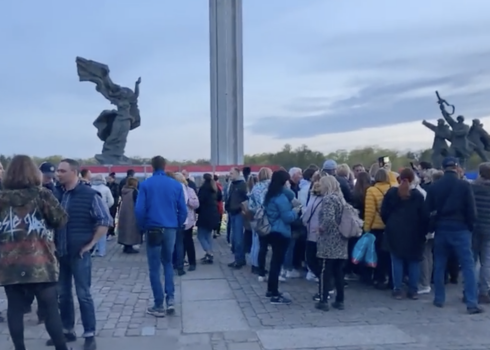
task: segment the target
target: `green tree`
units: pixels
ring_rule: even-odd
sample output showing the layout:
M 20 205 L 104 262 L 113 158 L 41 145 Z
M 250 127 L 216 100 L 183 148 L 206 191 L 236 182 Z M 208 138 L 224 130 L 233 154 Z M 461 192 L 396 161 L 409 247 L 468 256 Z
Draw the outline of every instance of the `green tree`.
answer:
M 430 161 L 431 157 L 431 150 L 427 149 L 414 152 L 415 151 L 402 152 L 391 149 L 369 146 L 348 151 L 342 149 L 326 154 L 310 149 L 307 145 L 303 145 L 294 149 L 290 144 L 286 144 L 279 152 L 274 152 L 246 155 L 245 158 L 245 164 L 254 165 L 278 165 L 288 169 L 294 166 L 305 168 L 312 164 L 321 166 L 325 160 L 332 159 L 340 164 L 345 163 L 351 166 L 358 164 L 362 164 L 368 169 L 380 156 L 389 156 L 394 170 L 408 166 L 411 161 Z M 176 165 L 210 165 L 209 159 L 199 159 L 194 161 L 189 160 L 181 161 L 176 161 L 168 160 L 169 164 Z M 34 157 L 35 162 L 39 164 L 46 161 L 56 164 L 64 157 L 60 155 L 53 155 L 45 157 Z M 467 169 L 476 169 L 481 161 L 475 153 L 468 161 Z M 150 158 L 136 157 L 132 157 L 135 165 L 150 164 Z M 95 158 L 89 158 L 87 159 L 77 159 L 84 165 L 97 165 Z M 6 167 L 10 161 L 12 156 L 0 155 L 0 162 Z

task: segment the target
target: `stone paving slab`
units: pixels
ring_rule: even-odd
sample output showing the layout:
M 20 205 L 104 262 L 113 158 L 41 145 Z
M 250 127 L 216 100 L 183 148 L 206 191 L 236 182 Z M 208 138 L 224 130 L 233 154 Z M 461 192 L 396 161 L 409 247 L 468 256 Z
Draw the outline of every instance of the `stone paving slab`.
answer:
M 182 281 L 182 299 L 184 302 L 193 301 L 216 300 L 225 300 L 234 299 L 234 295 L 226 279 L 212 279 L 210 280 L 186 280 Z
M 125 255 L 114 241 L 108 243 L 108 256 L 94 259 L 92 291 L 96 308 L 98 349 L 137 349 L 142 346 L 147 349 L 192 350 L 256 350 L 277 347 L 287 350 L 490 350 L 489 326 L 490 322 L 490 312 L 471 316 L 466 314 L 464 305 L 460 301 L 462 285 L 447 285 L 447 304 L 442 310 L 431 306 L 432 295 L 424 295 L 417 301 L 392 299 L 389 291 L 378 291 L 355 282 L 350 282 L 346 292 L 346 309 L 342 311 L 333 310 L 327 313 L 316 310 L 311 298 L 317 288 L 315 283 L 301 279 L 291 280 L 280 284 L 280 289 L 292 298 L 293 303 L 289 306 L 271 305 L 265 295 L 266 283 L 260 283 L 247 267 L 237 271 L 226 266 L 233 258 L 224 237 L 215 240 L 215 265 L 198 265 L 196 270 L 181 277 L 175 276 L 176 298 L 176 316 L 157 319 L 146 314 L 145 309 L 153 303 L 144 246 L 140 254 Z M 37 325 L 35 312 L 25 316 L 25 337 L 30 350 L 45 349 L 44 342 L 48 337 L 43 326 Z M 358 329 L 374 329 L 367 337 L 373 337 L 372 343 L 342 346 L 339 341 L 358 341 L 356 334 L 365 334 Z M 12 348 L 6 323 L 0 323 L 0 350 L 8 350 Z M 0 311 L 5 312 L 6 304 L 4 292 L 0 288 Z M 79 311 L 76 304 L 76 330 L 78 334 L 82 333 Z M 326 344 L 323 339 L 315 340 L 318 334 L 333 333 Z M 386 327 L 392 330 L 388 338 L 378 335 Z M 203 254 L 200 245 L 195 241 L 198 260 Z M 404 343 L 408 336 L 410 343 Z M 387 339 L 393 343 L 386 344 Z
M 364 346 L 409 343 L 415 342 L 414 339 L 396 327 L 391 325 L 384 325 L 380 326 L 356 326 L 334 327 L 301 328 L 291 329 L 262 330 L 257 332 L 259 338 L 266 350 L 298 349 L 309 348 L 352 346 Z
M 218 332 L 237 331 L 248 330 L 249 326 L 238 304 L 235 300 L 212 300 L 208 301 L 189 301 L 184 303 L 182 308 L 183 318 L 183 333 L 203 333 Z

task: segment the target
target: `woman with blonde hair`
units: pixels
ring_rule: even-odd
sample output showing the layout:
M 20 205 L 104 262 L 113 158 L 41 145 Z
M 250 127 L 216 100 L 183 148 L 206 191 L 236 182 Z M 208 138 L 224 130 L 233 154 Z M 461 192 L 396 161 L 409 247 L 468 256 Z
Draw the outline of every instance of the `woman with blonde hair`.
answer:
M 134 254 L 140 252 L 132 246 L 141 244 L 142 238 L 141 233 L 137 225 L 135 213 L 134 209 L 138 194 L 138 179 L 129 176 L 121 192 L 121 202 L 119 211 L 118 232 L 118 243 L 124 246 L 123 253 L 128 254 Z
M 248 209 L 252 216 L 264 204 L 264 200 L 272 175 L 272 169 L 264 167 L 259 170 L 257 178 L 258 182 L 253 187 L 250 192 L 249 196 Z M 252 272 L 258 274 L 258 280 L 262 282 L 265 278 L 266 272 L 265 268 L 268 245 L 254 231 L 253 235 L 252 246 L 250 256 L 252 263 Z
M 187 217 L 184 223 L 184 227 L 178 231 L 174 253 L 175 259 L 175 266 L 178 272 L 178 275 L 181 276 L 185 274 L 184 267 L 184 259 L 186 254 L 187 254 L 189 265 L 188 271 L 194 271 L 196 268 L 196 257 L 192 231 L 196 221 L 196 216 L 195 211 L 199 206 L 199 200 L 194 190 L 189 186 L 185 176 L 181 173 L 175 173 L 174 178 L 182 184 L 185 200 L 187 207 Z
M 384 245 L 384 236 L 385 224 L 382 219 L 380 214 L 383 200 L 386 193 L 391 187 L 390 180 L 387 172 L 383 167 L 377 170 L 374 179 L 374 185 L 368 188 L 365 195 L 364 216 L 364 232 L 372 233 L 376 237 L 375 246 L 378 259 L 377 266 L 374 271 L 374 286 L 379 289 L 386 289 L 391 286 L 385 282 L 388 276 L 391 282 L 391 262 L 390 255 Z
M 345 163 L 344 163 L 340 165 L 339 165 L 336 172 L 337 176 L 341 177 L 346 179 L 349 185 L 351 190 L 353 189 L 354 185 L 354 176 L 351 170 L 349 165 Z
M 319 289 L 319 301 L 315 307 L 326 312 L 329 308 L 328 302 L 330 286 L 330 281 L 334 281 L 336 292 L 335 302 L 332 303 L 332 307 L 340 310 L 344 310 L 344 275 L 343 270 L 344 262 L 348 257 L 348 240 L 344 239 L 339 228 L 344 208 L 347 204 L 344 198 L 338 181 L 334 176 L 328 175 L 321 178 L 319 182 L 320 186 L 319 190 L 323 196 L 321 203 L 319 215 L 319 225 L 317 241 L 317 255 L 321 266 Z
M 317 240 L 319 232 L 319 213 L 321 209 L 322 200 L 323 196 L 322 195 L 319 181 L 312 182 L 310 198 L 306 206 L 303 210 L 302 217 L 302 221 L 307 231 L 307 237 L 305 248 L 305 258 L 308 269 L 308 273 L 313 275 L 314 278 L 309 277 L 310 280 L 315 278 L 319 280 L 321 271 L 320 265 L 317 256 Z M 318 293 L 312 298 L 316 301 L 320 301 L 320 294 Z

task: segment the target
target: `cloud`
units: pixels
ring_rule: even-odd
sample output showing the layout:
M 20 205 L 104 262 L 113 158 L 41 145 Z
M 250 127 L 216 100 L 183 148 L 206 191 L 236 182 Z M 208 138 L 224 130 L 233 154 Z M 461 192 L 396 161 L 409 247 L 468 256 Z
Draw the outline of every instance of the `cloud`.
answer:
M 403 149 L 431 143 L 431 134 L 420 125 L 420 119 L 434 119 L 439 117 L 434 94 L 435 88 L 469 118 L 490 115 L 486 98 L 489 93 L 489 83 L 487 34 L 490 28 L 486 15 L 490 10 L 490 4 L 482 0 L 472 0 L 470 5 L 454 0 L 423 2 L 419 0 L 401 4 L 384 0 L 337 2 L 313 0 L 303 3 L 296 0 L 269 0 L 265 2 L 244 0 L 244 81 L 245 149 L 247 153 L 274 151 L 287 142 L 294 145 L 303 143 L 326 152 L 341 147 L 375 144 Z M 2 45 L 2 61 L 0 67 L 0 104 L 2 108 L 0 154 L 26 153 L 39 156 L 62 153 L 66 156 L 88 157 L 100 152 L 101 146 L 92 123 L 102 110 L 112 107 L 95 89 L 92 84 L 78 82 L 74 59 L 79 56 L 109 64 L 114 82 L 131 88 L 138 77 L 142 77 L 140 101 L 142 126 L 130 134 L 126 154 L 148 157 L 159 153 L 171 159 L 208 158 L 210 154 L 208 1 L 168 1 L 148 0 L 138 5 L 122 3 L 117 6 L 111 0 L 88 0 L 77 5 L 61 0 L 50 0 L 50 6 L 35 0 L 4 3 L 0 16 L 0 41 Z M 402 138 L 406 129 L 412 127 L 416 136 L 410 140 Z

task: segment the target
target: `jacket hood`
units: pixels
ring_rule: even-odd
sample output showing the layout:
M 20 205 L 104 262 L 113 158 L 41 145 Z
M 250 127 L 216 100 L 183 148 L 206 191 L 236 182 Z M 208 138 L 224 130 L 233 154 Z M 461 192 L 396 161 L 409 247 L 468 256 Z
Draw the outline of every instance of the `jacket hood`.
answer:
M 124 195 L 135 190 L 134 188 L 128 187 L 124 187 L 121 192 L 122 194 L 123 195 Z
M 4 190 L 0 192 L 0 206 L 4 206 L 6 205 L 14 207 L 20 207 L 24 206 L 30 202 L 38 196 L 41 191 L 41 187 L 33 187 L 29 188 L 16 190 Z
M 91 185 L 93 186 L 106 185 L 106 183 L 105 179 L 101 178 L 96 178 L 91 180 Z
M 387 191 L 390 187 L 394 187 L 389 184 L 391 183 L 382 182 L 384 183 L 376 183 L 375 182 L 374 187 L 376 187 L 380 189 L 385 189 Z
M 236 184 L 241 182 L 245 182 L 245 178 L 242 176 L 239 177 L 241 178 L 232 181 L 233 184 Z

